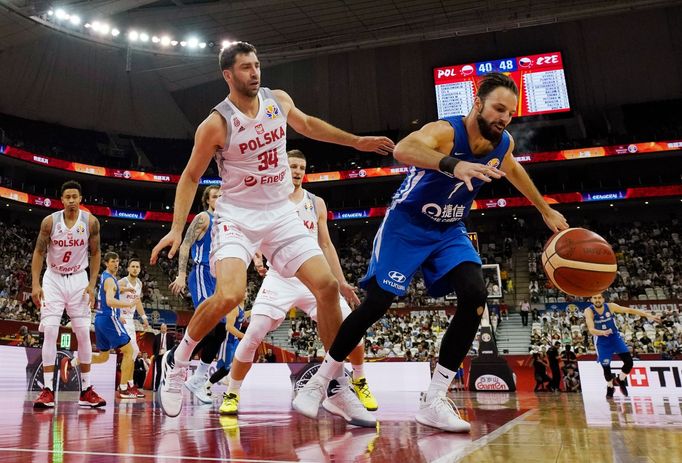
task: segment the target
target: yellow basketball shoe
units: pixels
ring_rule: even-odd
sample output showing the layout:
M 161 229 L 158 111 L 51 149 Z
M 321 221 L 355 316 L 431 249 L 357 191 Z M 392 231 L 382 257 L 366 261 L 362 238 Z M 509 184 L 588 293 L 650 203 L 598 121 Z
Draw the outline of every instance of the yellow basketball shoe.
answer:
M 223 393 L 223 401 L 219 409 L 219 413 L 222 415 L 237 415 L 238 413 L 239 395 L 232 393 Z
M 369 411 L 376 411 L 378 408 L 378 404 L 376 400 L 369 389 L 365 376 L 357 379 L 353 379 L 352 383 L 354 391 L 358 397 L 365 408 Z

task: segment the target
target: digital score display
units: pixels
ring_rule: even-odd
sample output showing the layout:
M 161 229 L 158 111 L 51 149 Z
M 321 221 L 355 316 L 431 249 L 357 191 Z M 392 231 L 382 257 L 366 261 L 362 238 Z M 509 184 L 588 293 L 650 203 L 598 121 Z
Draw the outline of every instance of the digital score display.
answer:
M 499 72 L 509 75 L 516 83 L 519 89 L 519 99 L 516 116 L 527 116 L 570 111 L 570 107 L 566 84 L 562 57 L 560 51 L 540 54 L 435 68 L 434 77 L 438 114 L 439 118 L 458 115 L 467 115 L 473 105 L 479 82 L 489 72 Z

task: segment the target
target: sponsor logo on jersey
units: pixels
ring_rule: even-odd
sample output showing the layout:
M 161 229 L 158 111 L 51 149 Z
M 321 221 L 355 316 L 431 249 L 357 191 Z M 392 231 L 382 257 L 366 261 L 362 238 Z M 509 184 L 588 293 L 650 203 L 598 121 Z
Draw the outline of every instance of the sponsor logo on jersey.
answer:
M 255 177 L 251 176 L 247 176 L 246 178 L 245 176 L 244 182 L 247 187 L 255 186 L 258 182 L 258 181 Z
M 257 124 L 255 127 L 256 133 L 260 135 L 264 133 L 264 129 L 262 125 L 263 124 Z

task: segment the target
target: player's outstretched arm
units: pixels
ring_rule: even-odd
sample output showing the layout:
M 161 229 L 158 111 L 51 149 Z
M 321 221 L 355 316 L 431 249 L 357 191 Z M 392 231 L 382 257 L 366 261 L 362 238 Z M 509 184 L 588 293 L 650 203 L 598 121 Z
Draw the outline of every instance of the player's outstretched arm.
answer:
M 658 316 L 648 312 L 633 308 L 621 306 L 614 303 L 610 303 L 609 307 L 613 312 L 634 315 L 640 316 L 659 323 L 661 322 L 661 318 Z
M 507 178 L 513 186 L 527 198 L 539 211 L 548 227 L 555 233 L 561 230 L 568 228 L 568 223 L 563 215 L 550 207 L 532 181 L 524 168 L 513 157 L 514 140 L 510 136 L 510 147 L 504 158 L 501 168 L 502 171 L 506 173 Z
M 172 293 L 177 296 L 183 291 L 186 285 L 186 272 L 187 264 L 191 247 L 197 240 L 201 234 L 205 232 L 208 226 L 209 220 L 205 211 L 194 217 L 188 228 L 179 250 L 178 276 L 169 286 Z
M 315 197 L 316 207 L 318 215 L 318 243 L 331 269 L 339 284 L 339 290 L 343 296 L 352 307 L 359 305 L 360 301 L 356 293 L 356 288 L 348 283 L 345 278 L 337 253 L 330 236 L 327 223 L 327 209 L 324 200 L 319 197 Z
M 321 141 L 352 147 L 359 151 L 368 152 L 374 152 L 383 155 L 388 155 L 392 153 L 395 146 L 392 140 L 386 137 L 380 136 L 369 136 L 361 137 L 344 131 L 318 118 L 308 115 L 304 113 L 296 107 L 291 97 L 284 90 L 274 90 L 273 93 L 287 115 L 287 123 L 297 132 L 309 138 Z
M 152 251 L 150 261 L 152 265 L 156 264 L 159 252 L 166 247 L 171 247 L 167 257 L 172 258 L 180 246 L 182 238 L 182 233 L 201 177 L 205 172 L 216 150 L 224 144 L 228 132 L 227 125 L 222 117 L 216 112 L 212 112 L 199 126 L 195 134 L 194 146 L 189 161 L 182 174 L 176 190 L 173 220 L 170 232 L 162 238 Z
M 42 220 L 40 230 L 36 242 L 33 254 L 31 267 L 32 273 L 32 299 L 37 308 L 41 308 L 41 302 L 43 298 L 43 294 L 40 279 L 42 269 L 50 239 L 50 235 L 53 223 L 51 214 Z
M 472 179 L 477 178 L 485 182 L 491 182 L 493 178 L 498 179 L 504 176 L 503 172 L 494 167 L 487 166 L 482 164 L 460 161 L 450 155 L 454 139 L 454 129 L 447 121 L 436 121 L 424 125 L 420 130 L 413 132 L 399 142 L 394 151 L 394 158 L 404 164 L 427 169 L 437 170 L 463 181 L 469 191 L 473 191 Z

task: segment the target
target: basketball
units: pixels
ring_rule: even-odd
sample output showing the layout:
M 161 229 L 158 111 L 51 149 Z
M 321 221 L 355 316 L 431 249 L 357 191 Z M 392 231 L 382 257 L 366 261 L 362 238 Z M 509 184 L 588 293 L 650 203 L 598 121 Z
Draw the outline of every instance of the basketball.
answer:
M 568 294 L 583 297 L 587 297 L 600 293 L 609 287 L 615 279 L 617 267 L 615 254 L 607 241 L 599 235 L 589 230 L 581 228 L 569 228 L 553 235 L 546 243 L 541 258 L 543 267 L 547 276 L 558 289 Z

